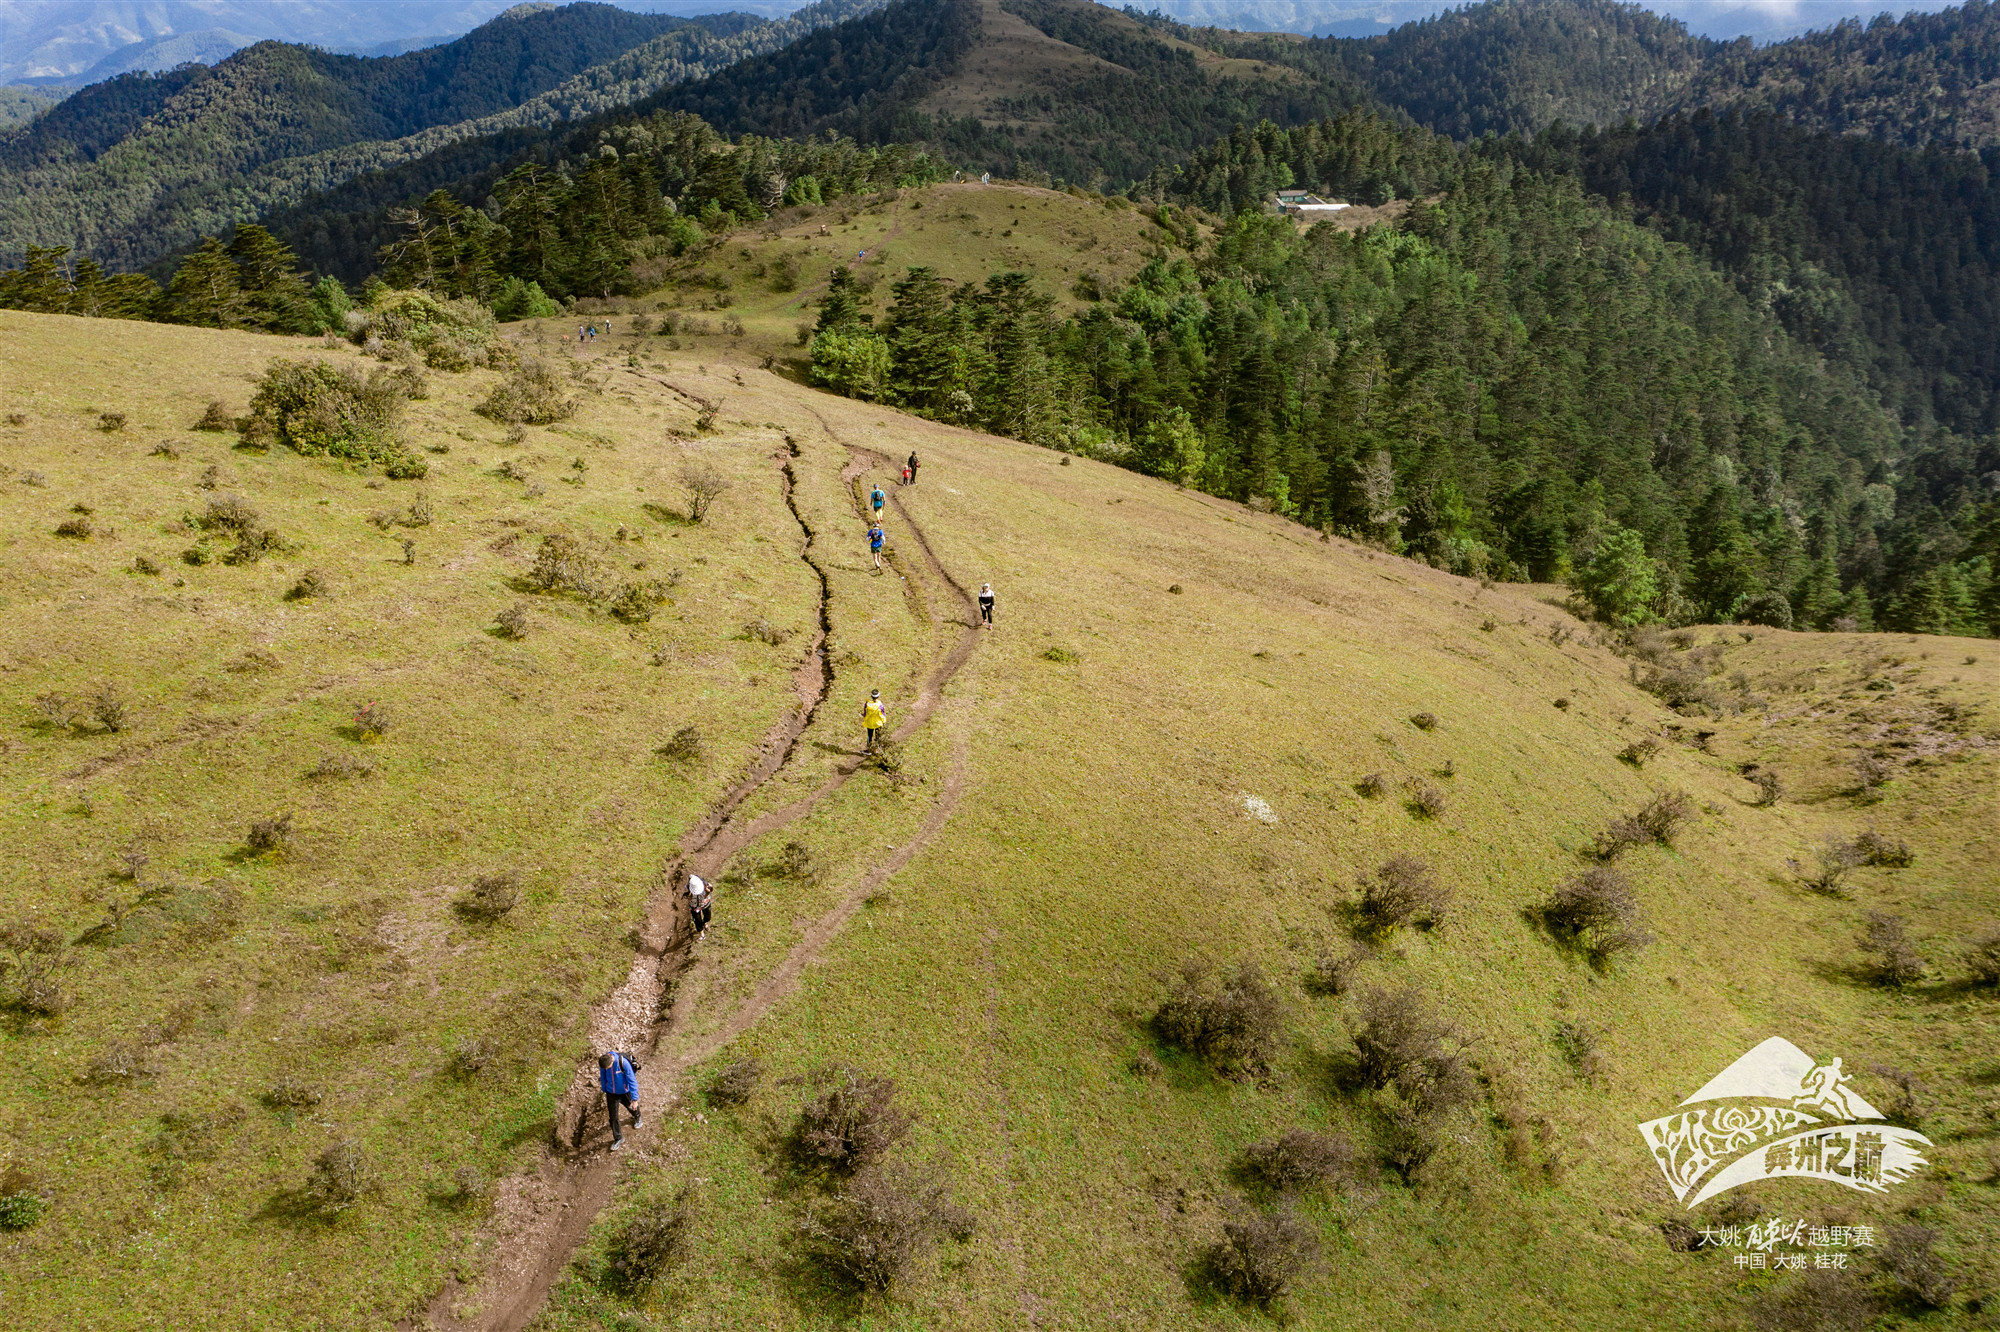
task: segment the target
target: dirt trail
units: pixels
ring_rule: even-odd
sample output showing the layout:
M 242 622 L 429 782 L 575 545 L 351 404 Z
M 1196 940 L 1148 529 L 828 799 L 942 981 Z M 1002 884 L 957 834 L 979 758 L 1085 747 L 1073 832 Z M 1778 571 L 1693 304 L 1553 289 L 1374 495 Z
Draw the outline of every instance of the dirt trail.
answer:
M 793 445 L 781 455 L 784 497 L 804 535 L 800 555 L 820 580 L 819 623 L 807 654 L 793 675 L 800 705 L 766 735 L 749 770 L 681 840 L 681 850 L 652 896 L 627 982 L 592 1011 L 593 1047 L 618 1048 L 649 1056 L 676 1025 L 672 982 L 694 962 L 685 901 L 679 889 L 689 871 L 714 877 L 743 846 L 805 815 L 860 771 L 862 758 L 849 755 L 812 793 L 741 823 L 734 817 L 743 802 L 790 764 L 834 681 L 826 647 L 831 627 L 831 582 L 814 549 L 819 539 L 795 499 L 797 446 Z M 502 1181 L 496 1206 L 500 1233 L 481 1293 L 469 1292 L 454 1280 L 432 1301 L 428 1321 L 433 1328 L 516 1332 L 536 1314 L 592 1223 L 611 1199 L 617 1174 L 596 1086 L 595 1064 L 579 1067 L 557 1106 L 556 1136 L 567 1150 L 547 1155 L 534 1175 Z M 875 891 L 931 842 L 955 810 L 965 783 L 965 741 L 959 738 L 943 789 L 915 835 L 858 880 L 808 928 L 784 959 L 720 1025 L 696 1045 L 641 1070 L 642 1104 L 660 1111 L 672 1106 L 675 1086 L 689 1066 L 706 1060 L 751 1028 L 798 984 L 805 971 Z M 944 688 L 975 650 L 980 635 L 971 596 L 946 571 L 897 496 L 891 499 L 936 585 L 955 593 L 961 637 L 933 668 L 891 739 L 902 740 L 927 723 L 943 700 Z M 845 442 L 816 410 L 821 430 L 851 453 L 841 479 L 846 486 L 871 465 L 890 465 L 885 456 Z M 452 1310 L 469 1295 L 483 1308 L 462 1322 Z M 641 1144 L 650 1132 L 633 1131 L 631 1140 Z M 941 618 L 925 598 L 933 623 Z

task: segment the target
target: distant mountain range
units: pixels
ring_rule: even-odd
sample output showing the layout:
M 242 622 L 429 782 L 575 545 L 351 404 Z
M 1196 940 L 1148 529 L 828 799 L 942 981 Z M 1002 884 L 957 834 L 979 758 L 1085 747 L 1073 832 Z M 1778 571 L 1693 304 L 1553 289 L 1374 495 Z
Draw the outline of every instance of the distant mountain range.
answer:
M 82 86 L 134 70 L 166 71 L 191 60 L 209 65 L 260 39 L 313 44 L 344 54 L 393 55 L 449 41 L 510 8 L 507 0 L 199 0 L 0 0 L 0 84 L 36 82 Z M 1437 0 L 1162 0 L 1136 5 L 1197 26 L 1348 37 L 1376 35 L 1450 8 Z M 1938 0 L 1886 5 L 1877 0 L 1669 0 L 1650 8 L 1683 21 L 1694 35 L 1773 41 L 1856 17 L 1865 21 L 1889 7 L 1898 13 L 1940 9 Z M 625 10 L 688 17 L 727 10 L 776 19 L 800 7 L 788 0 L 619 0 Z

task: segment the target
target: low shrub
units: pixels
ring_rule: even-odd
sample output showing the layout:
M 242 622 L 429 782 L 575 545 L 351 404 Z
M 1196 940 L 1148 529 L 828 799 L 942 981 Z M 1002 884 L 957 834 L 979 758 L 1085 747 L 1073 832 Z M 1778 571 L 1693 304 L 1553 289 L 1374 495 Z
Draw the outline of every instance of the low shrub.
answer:
M 1558 1051 L 1581 1078 L 1594 1082 L 1604 1071 L 1605 1060 L 1599 1048 L 1599 1033 L 1585 1022 L 1575 1019 L 1561 1019 L 1555 1026 L 1552 1039 Z
M 83 516 L 77 516 L 63 520 L 53 530 L 56 536 L 77 540 L 87 540 L 95 530 L 91 518 Z
M 162 570 L 161 566 L 151 558 L 143 554 L 135 557 L 131 566 L 132 571 L 139 574 L 149 576 L 157 576 L 161 574 Z
M 1400 854 L 1385 861 L 1374 872 L 1361 876 L 1359 914 L 1368 928 L 1377 933 L 1403 926 L 1430 927 L 1442 923 L 1453 898 L 1451 890 L 1437 881 L 1435 874 L 1423 859 L 1407 854 Z
M 1283 1297 L 1318 1256 L 1317 1243 L 1308 1229 L 1287 1211 L 1250 1214 L 1223 1223 L 1223 1236 L 1204 1253 L 1204 1264 L 1213 1282 L 1238 1300 L 1265 1309 Z
M 642 624 L 650 621 L 657 608 L 668 600 L 668 585 L 660 580 L 622 582 L 610 600 L 608 608 L 611 615 L 622 622 L 630 624 Z
M 1927 1086 L 1915 1074 L 1880 1063 L 1869 1063 L 1866 1070 L 1887 1084 L 1891 1090 L 1885 1104 L 1880 1107 L 1890 1120 L 1914 1127 L 1920 1125 L 1931 1109 Z
M 114 432 L 123 431 L 127 425 L 127 415 L 119 412 L 104 412 L 99 415 L 98 424 L 99 429 L 106 432 Z
M 1419 993 L 1409 988 L 1396 991 L 1372 988 L 1360 994 L 1351 1034 L 1356 1048 L 1356 1072 L 1360 1083 L 1371 1088 L 1408 1087 L 1411 1101 L 1424 1100 L 1427 1087 L 1440 1094 L 1427 1098 L 1435 1101 L 1458 1082 L 1462 1064 L 1445 1043 L 1456 1036 L 1449 1024 L 1435 1017 Z
M 1757 788 L 1758 794 L 1754 803 L 1760 807 L 1768 807 L 1776 804 L 1783 795 L 1783 785 L 1779 774 L 1774 770 L 1767 768 L 1760 768 L 1748 774 L 1748 780 Z
M 1308 992 L 1336 997 L 1350 991 L 1360 967 L 1371 955 L 1366 949 L 1357 947 L 1343 953 L 1327 953 L 1320 956 L 1307 971 L 1303 983 Z
M 1886 784 L 1894 775 L 1894 764 L 1881 756 L 1865 751 L 1858 752 L 1852 763 L 1857 779 L 1858 789 L 1863 793 L 1872 791 Z
M 737 1107 L 749 1103 L 764 1075 L 760 1061 L 753 1057 L 733 1062 L 716 1073 L 707 1086 L 706 1097 L 712 1106 Z
M 819 1070 L 806 1080 L 818 1092 L 802 1106 L 791 1137 L 792 1156 L 802 1167 L 849 1175 L 876 1161 L 908 1133 L 916 1117 L 895 1104 L 896 1086 L 892 1079 L 869 1076 L 849 1067 L 836 1065 Z
M 324 599 L 331 594 L 330 580 L 323 572 L 315 568 L 304 570 L 292 588 L 285 595 L 285 600 L 296 601 Z
M 1245 1149 L 1240 1166 L 1242 1172 L 1279 1193 L 1292 1193 L 1317 1185 L 1341 1182 L 1352 1173 L 1357 1159 L 1353 1142 L 1345 1133 L 1320 1133 L 1296 1126 L 1273 1140 L 1256 1143 Z
M 704 521 L 707 514 L 719 497 L 733 486 L 733 482 L 712 463 L 702 459 L 688 459 L 681 464 L 677 476 L 684 493 L 687 515 L 690 522 L 698 524 Z
M 477 1076 L 500 1052 L 498 1044 L 486 1036 L 473 1036 L 459 1041 L 448 1054 L 444 1066 L 446 1075 L 456 1080 L 465 1081 Z
M 211 400 L 200 418 L 190 427 L 194 430 L 206 432 L 227 433 L 235 430 L 235 418 L 221 400 Z
M 422 476 L 428 465 L 407 450 L 398 429 L 405 396 L 392 376 L 382 370 L 366 377 L 352 366 L 335 367 L 323 361 L 287 361 L 273 360 L 252 398 L 244 436 L 248 443 L 283 444 L 304 456 L 327 456 L 384 466 L 391 475 Z
M 1850 842 L 1830 833 L 1818 846 L 1810 864 L 1788 859 L 1787 864 L 1809 889 L 1829 895 L 1838 895 L 1847 872 L 1866 862 L 1865 854 L 1855 842 Z
M 373 774 L 373 763 L 363 756 L 342 752 L 335 752 L 323 756 L 317 765 L 305 774 L 307 778 L 325 780 L 346 780 L 367 777 Z
M 698 762 L 704 755 L 703 737 L 699 729 L 691 724 L 679 729 L 670 740 L 657 748 L 656 753 L 671 761 L 680 762 Z
M 1764 1291 L 1752 1308 L 1752 1324 L 1762 1332 L 1862 1332 L 1880 1313 L 1879 1301 L 1858 1281 L 1840 1270 L 1815 1268 L 1804 1272 L 1792 1283 Z
M 549 425 L 570 418 L 577 411 L 578 402 L 569 390 L 568 377 L 555 362 L 547 358 L 531 356 L 522 358 L 474 410 L 480 414 L 504 424 Z
M 519 602 L 499 612 L 494 619 L 500 636 L 512 640 L 518 640 L 526 637 L 532 622 L 526 604 Z
M 471 887 L 456 899 L 453 906 L 462 915 L 475 920 L 487 922 L 497 921 L 512 911 L 519 901 L 520 877 L 512 870 L 476 876 Z
M 368 1192 L 371 1180 L 367 1159 L 357 1142 L 350 1138 L 340 1138 L 327 1147 L 317 1157 L 302 1192 L 307 1203 L 315 1211 L 326 1217 L 336 1217 L 357 1205 Z
M 1892 839 L 1870 828 L 1854 838 L 1853 847 L 1861 856 L 1864 863 L 1871 866 L 1895 868 L 1905 868 L 1913 864 L 1913 854 L 1907 843 Z
M 1974 984 L 1987 987 L 2000 986 L 2000 929 L 1990 926 L 1979 934 L 1975 935 L 1966 955 L 1967 964 Z
M 1613 859 L 1630 847 L 1656 842 L 1669 846 L 1682 824 L 1694 816 L 1696 806 L 1692 798 L 1684 793 L 1670 792 L 1657 796 L 1633 815 L 1614 820 L 1598 838 L 1595 852 L 1600 859 Z
M 1379 772 L 1365 775 L 1356 784 L 1356 791 L 1366 798 L 1377 799 L 1386 794 L 1388 783 L 1385 776 Z
M 30 1229 L 42 1219 L 47 1210 L 47 1202 L 34 1192 L 24 1189 L 16 1191 L 0 1193 L 0 1231 L 16 1232 Z
M 1595 961 L 1601 962 L 1619 953 L 1639 949 L 1651 941 L 1651 935 L 1643 926 L 1636 898 L 1624 876 L 1609 866 L 1593 868 L 1558 885 L 1540 909 L 1544 922 L 1559 939 L 1579 946 Z
M 55 1017 L 68 1009 L 75 998 L 64 979 L 78 962 L 64 934 L 44 929 L 27 920 L 17 920 L 0 928 L 0 1000 L 7 1007 L 34 1017 Z
M 1934 1249 L 1937 1231 L 1921 1225 L 1898 1225 L 1890 1227 L 1877 1257 L 1879 1269 L 1895 1290 L 1909 1301 L 1926 1308 L 1941 1309 L 1950 1305 L 1958 1283 L 1947 1276 L 1944 1262 Z
M 103 1088 L 115 1088 L 134 1084 L 152 1073 L 143 1049 L 130 1042 L 116 1041 L 89 1058 L 77 1079 L 87 1085 Z
M 1448 807 L 1448 798 L 1441 788 L 1422 778 L 1412 778 L 1407 782 L 1408 805 L 1411 812 L 1421 818 L 1434 819 L 1442 817 Z
M 946 1238 L 968 1239 L 975 1225 L 970 1213 L 951 1202 L 949 1186 L 937 1171 L 907 1165 L 895 1164 L 870 1167 L 845 1183 L 831 1198 L 810 1208 L 800 1226 L 810 1254 L 830 1274 L 866 1291 L 885 1292 L 909 1274 L 914 1265 Z
M 806 884 L 817 884 L 823 875 L 822 866 L 809 848 L 795 839 L 785 844 L 771 866 L 772 873 L 778 877 Z
M 1864 955 L 1863 974 L 1876 983 L 1891 987 L 1902 987 L 1920 980 L 1924 971 L 1924 960 L 1907 935 L 1905 923 L 1900 917 L 1890 913 L 1871 911 L 1867 915 L 1858 944 Z
M 323 1099 L 323 1093 L 318 1087 L 291 1073 L 285 1073 L 280 1075 L 260 1097 L 264 1104 L 275 1109 L 302 1109 L 318 1105 Z
M 116 685 L 110 682 L 103 682 L 93 691 L 87 702 L 90 717 L 108 733 L 122 732 L 130 723 L 130 709 Z
M 606 1250 L 607 1266 L 616 1283 L 627 1289 L 641 1289 L 660 1280 L 687 1259 L 693 1249 L 693 1233 L 698 1214 L 698 1201 L 693 1185 L 685 1185 L 671 1198 L 652 1198 L 639 1203 L 615 1232 Z
M 1049 661 L 1061 664 L 1072 664 L 1080 661 L 1080 654 L 1070 649 L 1060 646 L 1051 646 L 1042 653 L 1043 658 Z
M 290 846 L 293 834 L 291 813 L 287 813 L 276 817 L 252 821 L 246 836 L 246 844 L 253 853 L 260 854 L 282 852 Z
M 535 560 L 526 576 L 527 583 L 536 590 L 545 593 L 570 593 L 595 599 L 600 594 L 603 582 L 602 571 L 594 555 L 575 537 L 565 532 L 546 534 L 537 550 Z
M 1409 717 L 1411 724 L 1420 730 L 1428 732 L 1434 729 L 1438 724 L 1438 719 L 1435 714 L 1428 712 L 1420 712 Z
M 1153 1024 L 1160 1038 L 1197 1056 L 1215 1072 L 1231 1077 L 1262 1070 L 1281 1033 L 1282 1014 L 1277 998 L 1254 963 L 1246 961 L 1218 980 L 1211 964 L 1197 959 L 1184 963 L 1178 981 L 1155 1013 Z
M 791 631 L 779 628 L 761 617 L 747 622 L 743 627 L 743 635 L 746 639 L 762 642 L 772 646 L 781 646 L 791 635 Z
M 370 701 L 360 706 L 353 715 L 352 728 L 357 738 L 366 741 L 376 741 L 386 736 L 395 725 L 395 716 L 390 708 L 376 701 Z

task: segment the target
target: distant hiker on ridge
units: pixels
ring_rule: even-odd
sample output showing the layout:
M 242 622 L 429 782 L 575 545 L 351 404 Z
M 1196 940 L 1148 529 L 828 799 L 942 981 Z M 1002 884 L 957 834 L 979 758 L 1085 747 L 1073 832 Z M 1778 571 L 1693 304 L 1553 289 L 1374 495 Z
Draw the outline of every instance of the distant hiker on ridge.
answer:
M 882 568 L 882 557 L 885 535 L 882 527 L 878 521 L 871 524 L 868 530 L 869 543 L 873 558 L 874 566 L 878 570 Z
M 977 599 L 982 623 L 989 628 L 993 622 L 993 610 L 995 598 L 990 582 L 983 584 Z
M 613 1139 L 611 1150 L 620 1151 L 623 1145 L 618 1111 L 621 1104 L 629 1111 L 634 1130 L 643 1126 L 638 1101 L 639 1093 L 636 1078 L 639 1065 L 625 1054 L 615 1051 L 607 1051 L 599 1056 L 600 1084 L 604 1094 Z
M 713 889 L 698 875 L 690 873 L 687 890 L 690 898 L 691 920 L 698 939 L 704 937 L 712 914 Z
M 866 737 L 865 748 L 867 752 L 873 752 L 876 746 L 878 734 L 885 724 L 885 710 L 879 689 L 874 689 L 864 707 L 862 717 Z

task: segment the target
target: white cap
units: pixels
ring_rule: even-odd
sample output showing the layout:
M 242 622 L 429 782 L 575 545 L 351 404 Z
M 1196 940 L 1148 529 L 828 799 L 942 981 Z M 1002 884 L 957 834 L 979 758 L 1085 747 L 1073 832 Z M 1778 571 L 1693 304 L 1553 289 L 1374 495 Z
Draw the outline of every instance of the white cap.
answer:
M 699 875 L 689 874 L 689 887 L 690 893 L 699 893 L 707 890 L 707 884 Z

